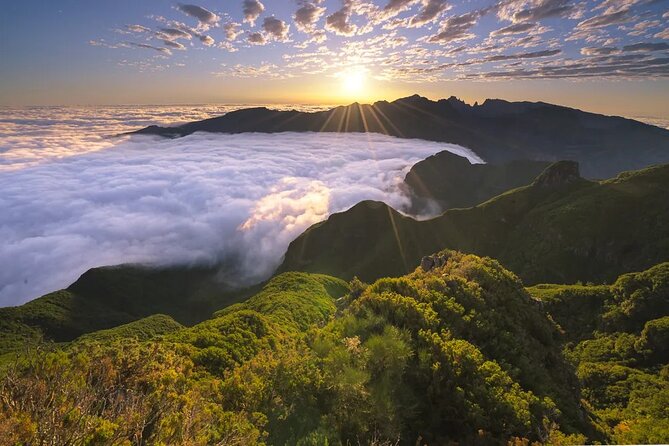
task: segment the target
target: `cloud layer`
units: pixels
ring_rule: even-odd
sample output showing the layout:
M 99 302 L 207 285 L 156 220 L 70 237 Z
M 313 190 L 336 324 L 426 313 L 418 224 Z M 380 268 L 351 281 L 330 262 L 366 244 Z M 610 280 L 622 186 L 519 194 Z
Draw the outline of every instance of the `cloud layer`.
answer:
M 289 242 L 309 226 L 364 199 L 383 200 L 397 207 L 406 204 L 406 198 L 397 187 L 408 168 L 416 162 L 442 150 L 451 150 L 479 161 L 471 152 L 459 147 L 416 140 L 405 140 L 379 135 L 341 134 L 259 134 L 221 135 L 201 133 L 174 140 L 135 137 L 103 150 L 85 153 L 73 147 L 73 155 L 50 160 L 26 167 L 0 172 L 0 240 L 0 305 L 14 305 L 67 285 L 90 267 L 130 262 L 173 264 L 237 259 L 240 277 L 250 281 L 263 279 L 277 266 Z

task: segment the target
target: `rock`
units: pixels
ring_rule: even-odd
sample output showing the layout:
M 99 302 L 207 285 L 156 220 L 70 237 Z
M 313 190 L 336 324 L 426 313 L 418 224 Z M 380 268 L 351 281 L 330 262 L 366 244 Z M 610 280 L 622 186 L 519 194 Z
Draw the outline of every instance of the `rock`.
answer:
M 420 265 L 423 270 L 423 271 L 428 272 L 434 265 L 434 261 L 432 257 L 430 256 L 426 256 L 421 259 L 421 263 Z
M 421 263 L 420 265 L 423 271 L 427 272 L 434 268 L 442 267 L 446 264 L 448 257 L 443 255 L 436 255 L 426 256 L 421 259 Z
M 554 163 L 549 166 L 534 180 L 533 185 L 543 187 L 551 187 L 574 183 L 580 179 L 581 179 L 579 165 L 576 161 L 563 160 Z

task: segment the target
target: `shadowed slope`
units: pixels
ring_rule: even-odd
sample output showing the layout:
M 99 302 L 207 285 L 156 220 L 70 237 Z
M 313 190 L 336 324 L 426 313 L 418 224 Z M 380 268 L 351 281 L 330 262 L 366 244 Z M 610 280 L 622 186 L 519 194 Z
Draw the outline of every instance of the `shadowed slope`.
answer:
M 412 190 L 412 211 L 418 212 L 433 203 L 442 211 L 447 209 L 469 207 L 482 203 L 508 190 L 529 184 L 551 163 L 543 161 L 519 160 L 501 164 L 472 164 L 465 158 L 446 151 L 443 151 L 415 164 L 405 177 L 404 183 Z

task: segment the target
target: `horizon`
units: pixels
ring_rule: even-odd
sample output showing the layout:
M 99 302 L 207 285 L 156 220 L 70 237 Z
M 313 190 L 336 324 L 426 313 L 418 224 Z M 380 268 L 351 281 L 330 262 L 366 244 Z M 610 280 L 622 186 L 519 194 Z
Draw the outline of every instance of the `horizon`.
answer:
M 372 105 L 377 102 L 392 102 L 413 96 L 419 96 L 435 102 L 453 97 L 463 102 L 469 106 L 481 105 L 489 100 L 499 100 L 509 102 L 545 103 L 551 105 L 579 110 L 584 112 L 628 119 L 637 120 L 648 118 L 644 123 L 669 129 L 669 111 L 665 114 L 637 113 L 619 113 L 602 111 L 586 107 L 582 108 L 564 103 L 550 102 L 539 100 L 515 100 L 498 97 L 490 97 L 479 100 L 468 101 L 455 95 L 440 97 L 430 97 L 415 93 L 410 95 L 400 96 L 390 99 L 378 99 L 367 101 L 358 101 L 335 103 L 303 102 L 273 102 L 269 101 L 263 102 L 186 102 L 148 103 L 111 103 L 107 104 L 99 103 L 49 104 L 35 104 L 15 105 L 0 104 L 0 109 L 42 108 L 84 108 L 107 107 L 111 108 L 120 107 L 191 107 L 202 106 L 206 107 L 217 106 L 248 108 L 264 107 L 270 109 L 274 106 L 278 110 L 288 107 L 314 107 L 313 111 L 326 110 L 333 108 L 357 104 L 364 105 Z M 313 110 L 299 110 L 311 112 Z M 227 111 L 220 114 L 229 113 Z
M 591 0 L 579 3 L 568 0 L 479 0 L 469 3 L 440 0 L 281 0 L 270 3 L 254 0 L 227 2 L 205 0 L 192 4 L 135 4 L 129 1 L 95 5 L 78 0 L 55 4 L 9 3 L 0 21 L 0 34 L 5 62 L 0 68 L 0 106 L 268 104 L 339 105 L 404 97 L 415 93 L 433 99 L 455 96 L 469 104 L 492 97 L 512 101 L 546 102 L 609 115 L 669 117 L 669 57 L 669 12 L 660 1 Z

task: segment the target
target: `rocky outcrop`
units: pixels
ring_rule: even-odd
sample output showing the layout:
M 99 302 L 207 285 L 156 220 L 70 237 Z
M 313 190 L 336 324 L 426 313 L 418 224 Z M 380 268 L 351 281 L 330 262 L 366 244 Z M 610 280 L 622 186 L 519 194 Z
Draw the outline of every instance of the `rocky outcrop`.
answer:
M 573 183 L 582 179 L 580 175 L 579 167 L 579 163 L 575 161 L 565 160 L 553 163 L 549 166 L 534 180 L 533 185 L 541 187 L 554 187 Z
M 448 255 L 442 254 L 433 254 L 435 255 L 426 256 L 421 259 L 420 267 L 425 273 L 435 268 L 441 267 L 445 265 L 448 259 Z

